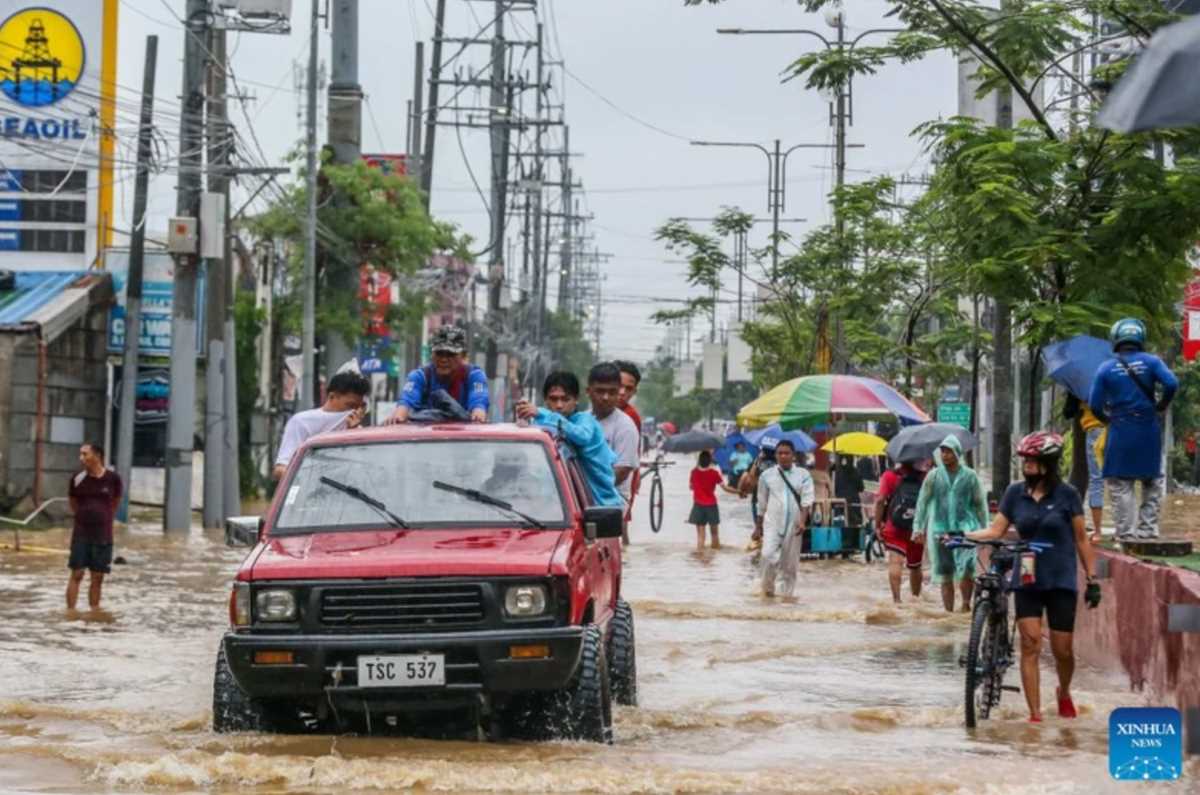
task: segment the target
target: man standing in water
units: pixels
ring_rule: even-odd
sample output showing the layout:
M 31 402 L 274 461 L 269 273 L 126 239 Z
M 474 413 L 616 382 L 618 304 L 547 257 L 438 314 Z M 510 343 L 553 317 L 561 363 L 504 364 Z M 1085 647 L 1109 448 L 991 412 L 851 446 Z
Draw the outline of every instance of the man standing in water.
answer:
M 80 585 L 86 571 L 90 573 L 88 599 L 89 607 L 94 610 L 100 607 L 103 578 L 111 569 L 113 545 L 113 522 L 116 509 L 124 490 L 119 475 L 104 466 L 104 449 L 96 443 L 85 443 L 80 447 L 79 460 L 84 469 L 72 477 L 68 490 L 70 507 L 74 516 L 69 563 L 70 575 L 66 593 L 67 608 L 72 611 L 76 607 Z
M 777 578 L 782 578 L 782 597 L 793 597 L 802 544 L 802 538 L 808 514 L 815 502 L 815 495 L 812 477 L 805 469 L 795 466 L 795 446 L 789 439 L 780 440 L 775 451 L 776 466 L 766 470 L 760 475 L 757 489 L 759 513 L 756 522 L 756 535 L 762 537 L 763 594 L 773 598 Z
M 912 541 L 930 544 L 933 583 L 940 584 L 945 609 L 951 613 L 954 608 L 954 583 L 958 582 L 962 597 L 961 610 L 970 612 L 975 573 L 976 551 L 972 548 L 947 548 L 940 543 L 940 536 L 976 531 L 988 526 L 988 506 L 983 486 L 974 470 L 961 463 L 962 447 L 957 437 L 951 433 L 940 445 L 936 469 L 925 478 L 918 497 Z
M 1110 335 L 1115 358 L 1105 361 L 1095 375 L 1088 404 L 1100 422 L 1109 422 L 1106 448 L 1104 452 L 1103 475 L 1110 491 L 1117 538 L 1121 540 L 1158 537 L 1162 490 L 1162 432 L 1159 415 L 1166 411 L 1178 388 L 1178 380 L 1159 357 L 1144 352 L 1146 332 L 1141 320 L 1126 318 L 1113 325 Z M 1135 498 L 1135 486 L 1140 480 L 1142 491 L 1140 507 Z M 1156 397 L 1156 388 L 1162 386 L 1162 398 Z

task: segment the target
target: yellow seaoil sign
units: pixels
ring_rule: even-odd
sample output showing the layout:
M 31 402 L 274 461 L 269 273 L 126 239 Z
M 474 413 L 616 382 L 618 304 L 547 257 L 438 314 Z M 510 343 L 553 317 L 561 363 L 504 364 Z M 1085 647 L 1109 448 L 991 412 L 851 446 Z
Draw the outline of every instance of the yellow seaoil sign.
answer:
M 117 0 L 45 0 L 35 3 L 0 0 L 0 141 L 8 168 L 81 168 L 97 172 L 94 212 L 89 212 L 89 224 L 98 230 L 96 252 L 112 244 L 112 196 L 116 75 Z

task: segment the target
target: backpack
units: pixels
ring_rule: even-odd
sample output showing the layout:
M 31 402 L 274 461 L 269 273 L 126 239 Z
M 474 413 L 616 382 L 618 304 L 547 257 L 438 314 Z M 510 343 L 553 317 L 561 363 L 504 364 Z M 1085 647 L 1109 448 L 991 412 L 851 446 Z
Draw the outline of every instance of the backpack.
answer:
M 914 524 L 916 509 L 922 483 L 921 472 L 912 472 L 905 476 L 891 497 L 888 508 L 888 517 L 891 524 L 898 530 L 905 532 L 911 532 Z

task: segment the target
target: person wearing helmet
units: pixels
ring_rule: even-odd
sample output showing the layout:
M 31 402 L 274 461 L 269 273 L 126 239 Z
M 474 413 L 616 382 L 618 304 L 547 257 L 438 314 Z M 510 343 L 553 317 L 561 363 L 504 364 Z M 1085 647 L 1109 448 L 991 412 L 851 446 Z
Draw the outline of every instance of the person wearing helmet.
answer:
M 409 373 L 397 407 L 388 419 L 387 424 L 406 423 L 413 412 L 432 408 L 431 396 L 452 400 L 468 414 L 472 422 L 486 422 L 490 402 L 488 380 L 482 369 L 467 363 L 466 333 L 461 327 L 446 325 L 436 329 L 431 338 L 432 362 Z
M 1153 538 L 1158 536 L 1162 486 L 1162 432 L 1159 415 L 1166 411 L 1178 388 L 1178 380 L 1160 358 L 1144 351 L 1146 328 L 1139 319 L 1127 318 L 1114 323 L 1110 333 L 1115 357 L 1104 362 L 1096 372 L 1087 403 L 1100 421 L 1109 425 L 1104 453 L 1103 475 L 1109 487 L 1118 539 Z M 1142 487 L 1141 506 L 1136 505 L 1135 488 L 1139 481 Z M 1162 385 L 1161 397 L 1157 397 L 1157 388 Z
M 1077 570 L 1081 564 L 1087 579 L 1084 600 L 1091 609 L 1097 607 L 1101 598 L 1100 586 L 1095 580 L 1095 556 L 1088 536 L 1081 495 L 1071 484 L 1062 482 L 1059 468 L 1064 440 L 1056 433 L 1038 431 L 1022 438 L 1016 454 L 1022 458 L 1023 481 L 1011 484 L 1003 495 L 998 512 L 988 529 L 965 534 L 967 539 L 977 541 L 999 539 L 1011 528 L 1016 529 L 1022 541 L 1044 543 L 1043 551 L 1023 553 L 1019 565 L 1014 561 L 1012 579 L 1017 626 L 1020 635 L 1022 688 L 1026 697 L 1031 722 L 1041 722 L 1039 667 L 1043 615 L 1048 623 L 1051 647 L 1058 676 L 1057 700 L 1059 716 L 1072 719 L 1078 715 L 1069 690 L 1074 672 L 1073 633 L 1078 597 Z

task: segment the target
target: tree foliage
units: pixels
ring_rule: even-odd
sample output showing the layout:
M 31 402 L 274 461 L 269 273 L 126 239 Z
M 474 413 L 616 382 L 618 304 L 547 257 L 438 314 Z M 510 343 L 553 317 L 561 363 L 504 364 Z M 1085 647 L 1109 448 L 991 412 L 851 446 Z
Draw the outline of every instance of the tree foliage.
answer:
M 853 186 L 834 197 L 835 209 L 848 228 L 841 251 L 827 228 L 806 237 L 799 255 L 787 259 L 772 282 L 781 301 L 768 307 L 748 337 L 775 350 L 755 353 L 755 367 L 767 382 L 786 371 L 813 368 L 811 330 L 826 311 L 843 311 L 853 366 L 888 375 L 887 348 L 901 342 L 896 333 L 918 314 L 938 320 L 922 333 L 901 335 L 903 355 L 935 380 L 953 375 L 953 354 L 987 342 L 963 322 L 963 303 L 978 296 L 1007 300 L 1020 340 L 1034 355 L 1043 344 L 1078 333 L 1102 334 L 1114 319 L 1128 314 L 1145 318 L 1160 346 L 1175 341 L 1176 304 L 1191 270 L 1188 258 L 1200 231 L 1200 135 L 1196 129 L 1123 135 L 1093 126 L 1092 115 L 1104 99 L 1099 87 L 1074 81 L 1071 105 L 1038 102 L 1039 89 L 1065 74 L 1064 63 L 1091 43 L 1093 14 L 1125 27 L 1109 39 L 1131 36 L 1144 43 L 1155 29 L 1175 18 L 1156 0 L 1005 0 L 1001 11 L 980 0 L 892 0 L 892 19 L 906 30 L 879 45 L 805 52 L 791 62 L 786 76 L 814 89 L 841 90 L 853 77 L 872 74 L 886 63 L 911 61 L 937 49 L 977 59 L 978 97 L 997 91 L 1011 92 L 1016 110 L 1029 119 L 1007 129 L 960 117 L 931 121 L 915 131 L 937 165 L 926 194 L 910 207 L 876 211 L 871 206 L 887 198 L 881 181 Z M 1101 70 L 1104 78 L 1117 78 L 1127 65 L 1120 61 Z M 833 0 L 801 0 L 807 11 L 820 11 Z M 784 321 L 781 315 L 799 312 L 808 317 Z M 690 5 L 721 0 L 684 0 Z

